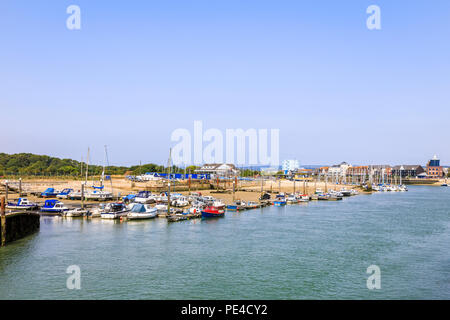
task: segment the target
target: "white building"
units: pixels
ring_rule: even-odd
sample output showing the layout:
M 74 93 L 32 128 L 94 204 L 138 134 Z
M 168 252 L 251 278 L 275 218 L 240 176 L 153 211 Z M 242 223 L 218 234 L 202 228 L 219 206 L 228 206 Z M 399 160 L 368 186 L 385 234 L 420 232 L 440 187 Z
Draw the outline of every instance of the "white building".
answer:
M 282 163 L 282 170 L 286 172 L 287 171 L 295 171 L 299 169 L 300 168 L 299 161 L 297 160 L 284 160 Z
M 348 168 L 351 167 L 348 163 L 344 162 L 342 162 L 342 163 L 338 165 L 334 165 L 328 168 L 328 175 L 331 176 L 336 176 L 345 177 L 347 172 Z
M 199 169 L 195 170 L 196 173 L 203 174 L 210 174 L 216 176 L 237 176 L 240 174 L 240 170 L 239 170 L 232 164 L 205 164 Z

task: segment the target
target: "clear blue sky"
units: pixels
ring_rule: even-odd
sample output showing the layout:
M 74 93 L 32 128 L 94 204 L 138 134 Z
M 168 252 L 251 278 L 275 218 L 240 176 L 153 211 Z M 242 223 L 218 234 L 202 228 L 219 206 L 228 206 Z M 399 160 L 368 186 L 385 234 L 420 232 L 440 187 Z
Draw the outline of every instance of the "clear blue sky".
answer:
M 0 88 L 1 126 L 0 153 L 30 152 L 80 160 L 90 145 L 93 162 L 102 163 L 104 144 L 108 145 L 111 164 L 122 165 L 151 162 L 162 163 L 167 160 L 171 132 L 177 128 L 192 129 L 194 120 L 202 120 L 205 128 L 280 128 L 280 159 L 296 158 L 303 164 L 330 164 L 346 161 L 352 163 L 422 164 L 437 153 L 445 164 L 450 164 L 450 1 L 236 1 L 232 0 L 178 1 L 110 1 L 62 0 L 44 1 L 2 0 L 0 4 Z M 371 31 L 366 28 L 366 8 L 372 4 L 381 6 L 381 30 Z M 66 28 L 67 8 L 71 3 L 81 7 L 81 30 L 71 31 Z

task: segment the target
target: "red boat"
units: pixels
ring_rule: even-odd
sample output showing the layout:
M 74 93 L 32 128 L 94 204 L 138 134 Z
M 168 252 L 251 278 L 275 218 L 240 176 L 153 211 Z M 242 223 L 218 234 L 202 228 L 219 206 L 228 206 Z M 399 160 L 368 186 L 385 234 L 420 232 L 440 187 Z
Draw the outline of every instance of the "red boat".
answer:
M 208 206 L 201 212 L 203 218 L 222 217 L 224 216 L 225 211 L 224 209 L 212 206 Z

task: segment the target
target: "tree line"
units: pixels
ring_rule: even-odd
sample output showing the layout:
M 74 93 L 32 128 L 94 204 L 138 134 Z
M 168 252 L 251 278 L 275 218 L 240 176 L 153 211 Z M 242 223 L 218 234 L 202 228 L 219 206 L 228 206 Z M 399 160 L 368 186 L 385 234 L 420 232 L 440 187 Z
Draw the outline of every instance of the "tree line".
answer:
M 72 159 L 63 159 L 42 155 L 37 155 L 29 153 L 10 154 L 0 153 L 0 175 L 7 176 L 11 175 L 34 176 L 71 176 L 75 177 L 84 175 L 86 171 L 86 164 Z M 147 172 L 167 172 L 168 168 L 160 165 L 149 163 L 151 164 L 136 165 L 128 167 L 126 166 L 109 166 L 105 167 L 105 175 L 136 175 L 143 174 Z M 94 165 L 89 165 L 89 175 L 101 175 L 104 166 Z M 184 173 L 185 169 L 173 166 L 170 171 L 173 173 Z M 185 168 L 193 173 L 197 167 L 192 166 Z

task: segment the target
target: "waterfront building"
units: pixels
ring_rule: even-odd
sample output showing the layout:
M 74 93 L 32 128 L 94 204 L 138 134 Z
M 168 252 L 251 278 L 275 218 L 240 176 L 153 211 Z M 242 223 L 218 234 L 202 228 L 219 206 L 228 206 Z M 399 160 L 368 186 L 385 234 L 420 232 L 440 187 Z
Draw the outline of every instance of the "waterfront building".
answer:
M 196 173 L 203 174 L 209 174 L 213 176 L 236 176 L 240 174 L 240 170 L 239 170 L 232 164 L 205 164 L 199 169 L 195 170 Z
M 369 166 L 352 166 L 354 167 L 349 167 L 347 170 L 347 175 L 352 176 L 360 176 L 364 177 L 369 175 Z
M 438 178 L 443 177 L 443 168 L 440 164 L 440 160 L 438 159 L 436 155 L 435 154 L 432 160 L 428 161 L 426 169 L 427 176 L 433 178 Z
M 420 165 L 397 165 L 392 168 L 392 175 L 396 176 L 400 176 L 400 174 L 403 178 L 410 177 L 417 177 L 425 172 L 424 168 Z
M 344 177 L 347 175 L 347 170 L 351 167 L 348 163 L 344 162 L 341 163 L 337 165 L 334 165 L 328 168 L 328 174 L 329 176 Z

